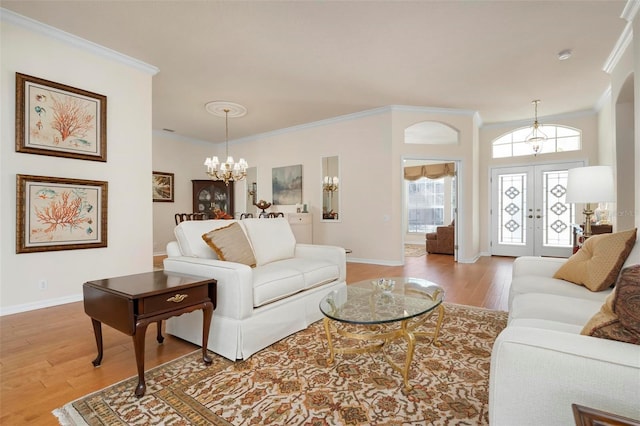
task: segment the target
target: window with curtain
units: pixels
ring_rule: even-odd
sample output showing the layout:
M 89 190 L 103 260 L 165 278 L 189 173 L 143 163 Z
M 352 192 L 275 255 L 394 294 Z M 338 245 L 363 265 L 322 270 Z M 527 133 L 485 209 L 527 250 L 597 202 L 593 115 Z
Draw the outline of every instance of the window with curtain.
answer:
M 539 128 L 547 137 L 547 140 L 543 143 L 541 153 L 547 153 L 571 151 L 576 151 L 581 149 L 581 134 L 580 130 L 565 126 L 555 125 L 544 125 Z M 533 154 L 531 147 L 524 141 L 531 131 L 531 127 L 529 126 L 514 130 L 499 137 L 492 142 L 492 158 L 503 158 L 529 155 Z
M 436 227 L 444 224 L 444 207 L 445 188 L 444 177 L 436 179 L 428 179 L 424 177 L 413 181 L 405 180 L 407 195 L 407 215 L 408 233 L 425 233 L 435 231 Z

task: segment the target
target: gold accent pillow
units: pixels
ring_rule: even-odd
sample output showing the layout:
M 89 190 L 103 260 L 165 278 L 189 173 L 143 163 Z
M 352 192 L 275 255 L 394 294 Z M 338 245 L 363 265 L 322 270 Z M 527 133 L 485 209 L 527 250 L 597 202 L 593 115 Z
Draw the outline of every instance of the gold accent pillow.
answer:
M 640 264 L 623 269 L 612 293 L 608 296 L 600 310 L 587 322 L 580 334 L 636 344 L 640 344 Z
M 587 239 L 582 248 L 567 260 L 554 275 L 554 278 L 562 279 L 586 287 L 590 290 L 595 292 L 604 290 L 613 285 L 616 280 L 621 268 L 633 247 L 636 239 L 636 229 L 616 233 L 595 235 Z
M 202 235 L 203 240 L 216 252 L 220 260 L 245 264 L 255 268 L 256 260 L 251 246 L 244 232 L 241 227 L 236 221 L 227 226 L 213 230 L 207 233 Z

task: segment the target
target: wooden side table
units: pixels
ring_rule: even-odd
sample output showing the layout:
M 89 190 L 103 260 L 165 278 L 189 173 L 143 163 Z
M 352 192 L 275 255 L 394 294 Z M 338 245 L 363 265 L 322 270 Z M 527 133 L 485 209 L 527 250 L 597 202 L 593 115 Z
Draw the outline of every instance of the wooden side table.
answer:
M 98 351 L 98 355 L 92 362 L 94 366 L 100 365 L 103 357 L 102 322 L 132 337 L 134 346 L 138 375 L 138 384 L 134 392 L 137 397 L 143 396 L 146 390 L 144 371 L 145 335 L 148 324 L 157 322 L 157 342 L 162 343 L 164 339 L 161 333 L 162 320 L 197 310 L 202 308 L 204 317 L 203 324 L 202 353 L 204 362 L 209 365 L 212 361 L 207 352 L 207 346 L 212 314 L 216 304 L 216 288 L 217 282 L 213 279 L 159 271 L 91 281 L 83 284 L 84 307 L 85 313 L 91 317 Z
M 577 252 L 579 248 L 581 248 L 584 243 L 586 239 L 583 234 L 584 230 L 584 224 L 582 224 L 578 227 L 574 225 L 573 234 L 573 253 Z M 601 225 L 591 224 L 592 235 L 608 233 L 612 233 L 612 225 Z
M 640 421 L 610 413 L 573 403 L 572 406 L 576 426 L 640 426 Z

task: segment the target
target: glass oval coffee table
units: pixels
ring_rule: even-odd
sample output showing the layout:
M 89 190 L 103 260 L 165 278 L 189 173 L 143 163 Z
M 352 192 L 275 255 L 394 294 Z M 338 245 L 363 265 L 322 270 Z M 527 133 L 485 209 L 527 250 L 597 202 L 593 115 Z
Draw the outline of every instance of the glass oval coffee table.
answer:
M 367 280 L 347 285 L 345 288 L 329 293 L 320 301 L 320 309 L 324 316 L 324 326 L 327 338 L 329 353 L 328 364 L 332 364 L 336 354 L 357 354 L 382 350 L 391 367 L 402 374 L 405 390 L 411 389 L 408 379 L 409 371 L 413 356 L 416 337 L 431 337 L 434 345 L 439 347 L 438 337 L 444 316 L 444 290 L 435 283 L 420 278 L 395 277 L 376 280 Z M 406 354 L 403 366 L 398 365 L 384 350 L 389 343 L 400 338 L 405 339 L 407 344 Z M 332 339 L 334 334 L 363 343 L 355 346 L 336 348 Z M 415 331 L 422 325 L 436 312 L 438 313 L 434 332 Z M 383 290 L 379 284 L 381 280 L 393 281 L 393 289 Z

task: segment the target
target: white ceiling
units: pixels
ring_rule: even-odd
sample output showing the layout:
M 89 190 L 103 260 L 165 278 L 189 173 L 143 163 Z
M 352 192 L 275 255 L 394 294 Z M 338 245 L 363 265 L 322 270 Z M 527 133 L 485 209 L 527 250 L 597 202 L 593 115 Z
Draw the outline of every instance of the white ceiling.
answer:
M 595 108 L 610 82 L 602 68 L 627 23 L 620 17 L 626 1 L 610 0 L 600 1 L 482 1 L 186 1 L 0 1 L 2 7 L 76 35 L 160 68 L 153 81 L 153 129 L 170 128 L 180 135 L 216 142 L 224 141 L 224 119 L 206 113 L 204 104 L 215 99 L 236 102 L 248 107 L 248 115 L 230 121 L 230 140 L 388 105 L 402 105 L 477 110 L 484 124 L 533 118 L 532 99 L 542 99 L 538 112 L 541 117 Z M 570 47 L 574 53 L 570 60 L 558 61 L 557 53 Z

